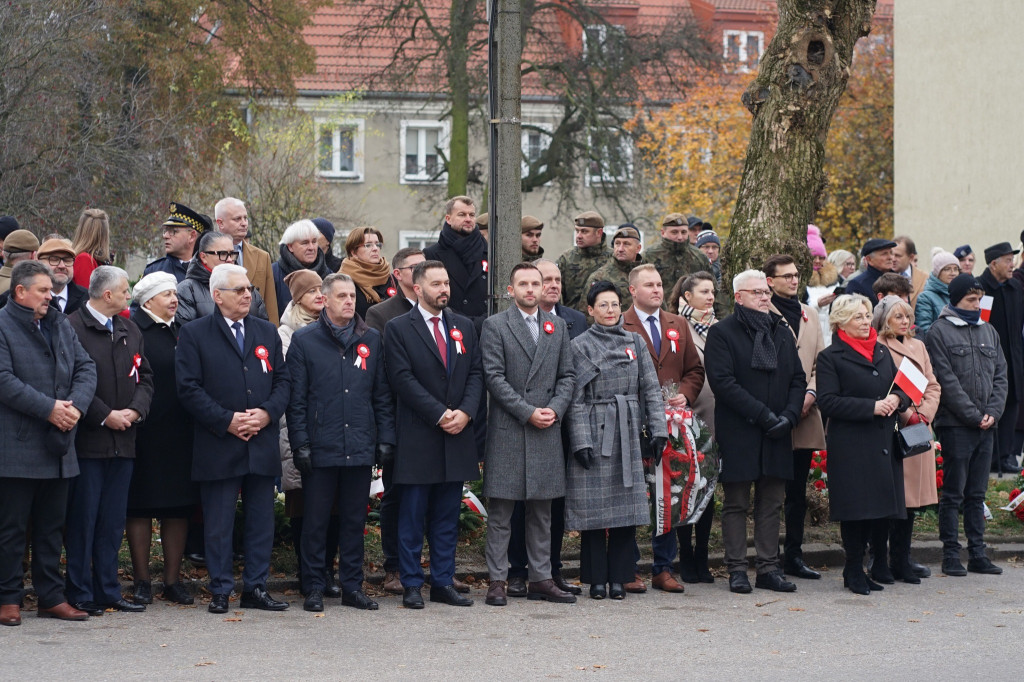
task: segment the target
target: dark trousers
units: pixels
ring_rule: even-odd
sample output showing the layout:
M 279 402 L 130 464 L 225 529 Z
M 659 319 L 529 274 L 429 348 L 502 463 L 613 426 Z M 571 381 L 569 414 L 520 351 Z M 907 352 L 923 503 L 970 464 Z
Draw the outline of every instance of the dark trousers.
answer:
M 692 524 L 676 526 L 673 531 L 652 537 L 653 560 L 652 565 L 652 577 L 664 572 L 671 572 L 672 565 L 678 553 L 680 560 L 680 571 L 685 562 L 706 567 L 708 556 L 708 545 L 714 513 L 714 500 L 711 500 L 696 523 Z M 695 544 L 691 542 L 695 529 L 696 539 Z M 639 549 L 637 555 L 639 559 Z
M 765 476 L 755 481 L 723 483 L 724 499 L 722 518 L 722 531 L 726 566 L 729 572 L 746 571 L 748 564 L 746 556 L 747 546 L 746 520 L 750 502 L 750 488 L 754 485 L 754 544 L 756 553 L 755 568 L 758 574 L 779 570 L 779 539 L 780 513 L 784 498 L 785 483 L 783 479 Z
M 588 584 L 627 583 L 634 579 L 634 549 L 636 545 L 636 526 L 627 526 L 607 529 L 586 530 L 581 532 L 580 575 L 581 581 Z
M 511 522 L 511 533 L 508 551 L 510 567 L 508 573 L 509 578 L 515 578 L 528 579 L 527 565 L 525 503 L 517 500 Z M 560 575 L 562 564 L 560 559 L 564 536 L 565 498 L 561 497 L 551 500 L 551 569 L 552 577 Z
M 31 569 L 32 581 L 39 608 L 50 608 L 65 601 L 64 586 L 59 569 L 69 485 L 69 479 L 44 479 L 0 478 L 0 605 L 21 604 L 23 571 L 22 560 L 28 538 L 28 529 L 31 521 Z
M 67 563 L 67 595 L 70 602 L 92 601 L 102 605 L 120 601 L 122 597 L 118 574 L 118 556 L 124 534 L 128 495 L 134 460 L 121 458 L 91 459 L 79 458 L 80 475 L 71 481 L 67 509 L 66 555 Z
M 1011 471 L 1015 473 L 1020 470 L 1017 465 L 1018 457 L 1021 453 L 1019 448 L 1014 452 L 1014 446 L 1017 441 L 1015 430 L 1018 419 L 1018 402 L 1013 395 L 1008 395 L 1002 416 L 997 424 L 995 439 L 994 452 L 991 462 L 991 471 Z
M 381 540 L 384 559 L 384 571 L 389 572 L 399 572 L 398 545 L 398 524 L 401 487 L 393 484 L 393 467 L 382 467 L 382 480 L 384 489 L 379 508 L 379 517 Z
M 983 539 L 985 525 L 984 503 L 989 477 L 990 463 L 993 456 L 993 430 L 953 427 L 941 427 L 935 430 L 942 445 L 944 479 L 939 502 L 939 534 L 943 544 L 944 558 L 958 558 L 961 548 L 958 538 L 958 521 L 959 507 L 963 504 L 963 524 L 968 543 L 968 553 L 971 558 L 985 556 L 985 545 Z
M 337 499 L 339 526 L 338 545 L 340 550 L 339 569 L 339 581 L 344 593 L 362 589 L 363 575 L 364 536 L 367 508 L 366 494 L 370 484 L 371 466 L 337 467 L 316 467 L 308 474 L 302 475 L 304 498 L 303 529 L 301 541 L 304 561 L 302 582 L 307 590 L 323 590 L 326 585 L 326 536 L 334 505 Z
M 204 511 L 206 562 L 210 578 L 209 589 L 213 595 L 229 595 L 234 587 L 232 539 L 237 502 L 240 489 L 243 504 L 245 557 L 243 573 L 243 591 L 250 591 L 259 586 L 265 588 L 269 570 L 270 558 L 274 536 L 274 477 L 250 474 L 221 480 L 200 482 L 200 493 Z
M 784 560 L 790 562 L 796 559 L 802 559 L 802 546 L 807 505 L 806 500 L 806 488 L 810 463 L 813 451 L 809 449 L 796 449 L 793 454 L 794 470 L 793 480 L 786 481 L 784 510 L 785 526 Z
M 440 587 L 453 585 L 455 569 L 455 554 L 458 537 L 458 523 L 463 485 L 461 481 L 432 484 L 411 484 L 399 485 L 401 498 L 398 527 L 398 544 L 401 581 L 404 587 L 422 587 L 425 577 L 421 564 L 424 530 L 429 518 L 429 523 L 426 532 L 430 547 L 431 585 Z
M 338 554 L 338 542 L 340 531 L 339 520 L 337 514 L 333 513 L 327 526 L 325 538 L 325 574 L 324 579 L 325 585 L 330 583 L 332 573 L 334 569 L 334 559 Z M 305 562 L 302 547 L 303 516 L 290 517 L 289 524 L 292 532 L 293 542 L 297 564 L 296 573 L 300 583 L 300 591 L 303 595 L 307 594 L 308 590 L 304 582 L 304 570 Z

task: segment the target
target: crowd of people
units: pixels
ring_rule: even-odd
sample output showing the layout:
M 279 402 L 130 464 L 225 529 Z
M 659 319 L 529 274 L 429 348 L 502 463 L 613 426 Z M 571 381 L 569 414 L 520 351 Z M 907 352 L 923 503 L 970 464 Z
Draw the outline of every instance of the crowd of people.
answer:
M 580 577 L 594 600 L 646 591 L 635 530 L 652 522 L 646 475 L 670 444 L 665 411 L 683 411 L 715 433 L 721 457 L 721 523 L 729 590 L 793 592 L 799 580 L 822 577 L 802 557 L 808 471 L 813 451 L 828 449 L 830 518 L 839 522 L 845 551 L 844 586 L 862 595 L 899 580 L 917 584 L 931 572 L 910 558 L 915 511 L 938 502 L 945 575 L 1002 572 L 985 554 L 983 502 L 990 470 L 1019 473 L 1024 421 L 1016 428 L 1024 390 L 1024 269 L 1013 270 L 1017 251 L 1006 241 L 984 249 L 986 271 L 975 279 L 971 246 L 933 253 L 930 275 L 918 268 L 913 240 L 870 238 L 857 253 L 827 249 L 819 228 L 807 226 L 813 271 L 800 272 L 798 254 L 777 254 L 732 278 L 732 300 L 723 295 L 720 236 L 699 218 L 671 212 L 662 219 L 659 241 L 644 249 L 638 227 L 621 223 L 608 240 L 602 215 L 587 210 L 574 218 L 575 245 L 554 260 L 543 257 L 543 222 L 530 215 L 521 219 L 522 257 L 506 284 L 511 307 L 488 317 L 488 221 L 468 196 L 450 198 L 437 243 L 422 250 L 403 247 L 386 260 L 382 231 L 368 225 L 348 232 L 341 260 L 332 251 L 336 228 L 325 218 L 297 221 L 282 232 L 276 261 L 249 242 L 245 202 L 229 197 L 217 202 L 211 218 L 175 202 L 161 228 L 165 252 L 130 290 L 128 273 L 111 264 L 109 217 L 99 209 L 84 210 L 72 241 L 53 234 L 41 241 L 9 216 L 0 217 L 0 625 L 20 625 L 27 555 L 40 616 L 81 621 L 108 611 L 141 612 L 154 600 L 149 563 L 154 518 L 158 522 L 164 562 L 162 599 L 192 605 L 196 596 L 180 581 L 183 560 L 206 563 L 210 613 L 226 613 L 235 584 L 234 561 L 243 560 L 240 607 L 279 611 L 290 605 L 267 592 L 277 489 L 285 492 L 305 610 L 323 612 L 327 596 L 360 610 L 379 606 L 363 589 L 363 538 L 372 470 L 380 466 L 384 491 L 379 510 L 386 590 L 412 610 L 431 602 L 470 607 L 469 587 L 455 576 L 462 485 L 481 477 L 487 502 L 487 605 L 504 606 L 514 597 L 573 604 L 583 589 L 562 575 L 562 540 L 566 529 L 580 534 Z M 714 583 L 707 552 L 716 505 L 711 504 L 692 522 L 652 538 L 654 588 L 678 594 L 686 583 Z M 943 443 L 945 483 L 939 496 L 930 438 L 907 445 L 922 423 Z M 118 552 L 127 536 L 134 583 L 125 595 L 118 580 Z M 753 489 L 754 585 L 748 578 L 747 523 Z M 232 539 L 239 496 L 243 510 L 240 557 Z M 963 567 L 958 529 L 961 507 L 969 560 Z M 429 577 L 421 563 L 425 536 L 430 546 Z

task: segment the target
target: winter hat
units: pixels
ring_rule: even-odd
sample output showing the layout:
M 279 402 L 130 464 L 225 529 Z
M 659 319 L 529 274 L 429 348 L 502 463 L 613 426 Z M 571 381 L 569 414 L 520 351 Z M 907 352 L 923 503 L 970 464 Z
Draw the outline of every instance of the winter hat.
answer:
M 942 269 L 950 265 L 959 265 L 959 261 L 955 255 L 945 251 L 940 247 L 934 247 L 932 250 L 932 275 L 937 277 Z
M 20 229 L 20 225 L 15 217 L 7 215 L 0 216 L 0 240 L 5 240 L 13 231 Z
M 807 228 L 807 244 L 812 256 L 816 256 L 824 258 L 827 254 L 819 228 L 813 224 L 809 224 Z
M 721 243 L 717 234 L 712 230 L 703 230 L 697 235 L 696 245 L 698 248 L 706 244 L 713 243 L 721 247 Z
M 977 290 L 984 291 L 984 287 L 980 281 L 970 273 L 964 273 L 959 275 L 950 282 L 948 286 L 950 297 L 950 302 L 954 307 L 972 290 Z
M 133 289 L 132 296 L 133 300 L 141 307 L 151 299 L 159 294 L 169 290 L 176 290 L 177 284 L 177 280 L 175 276 L 166 272 L 154 272 L 144 277 L 137 282 Z
M 322 278 L 314 271 L 307 269 L 299 269 L 287 275 L 284 280 L 289 289 L 293 301 L 297 302 L 309 290 L 322 285 Z
M 325 218 L 321 217 L 312 219 L 312 223 L 316 226 L 320 233 L 326 238 L 328 242 L 333 242 L 335 234 L 335 228 L 331 222 Z

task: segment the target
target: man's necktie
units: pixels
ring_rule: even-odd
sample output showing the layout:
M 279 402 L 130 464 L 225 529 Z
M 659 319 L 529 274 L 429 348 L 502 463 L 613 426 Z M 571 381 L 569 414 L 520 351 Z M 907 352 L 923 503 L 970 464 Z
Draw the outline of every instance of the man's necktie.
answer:
M 656 325 L 657 317 L 654 315 L 649 315 L 648 320 L 650 331 L 650 336 L 656 355 L 660 357 L 661 349 L 661 336 Z
M 532 337 L 535 343 L 537 343 L 539 336 L 539 332 L 537 324 L 537 318 L 533 316 L 526 317 L 528 327 L 530 331 Z
M 232 327 L 235 331 L 235 339 L 240 353 L 244 353 L 244 340 L 243 327 L 241 323 L 236 321 L 232 325 Z
M 448 365 L 448 359 L 447 346 L 444 335 L 442 333 L 439 326 L 440 318 L 435 316 L 430 318 L 430 320 L 434 326 L 434 335 L 441 358 L 446 368 Z

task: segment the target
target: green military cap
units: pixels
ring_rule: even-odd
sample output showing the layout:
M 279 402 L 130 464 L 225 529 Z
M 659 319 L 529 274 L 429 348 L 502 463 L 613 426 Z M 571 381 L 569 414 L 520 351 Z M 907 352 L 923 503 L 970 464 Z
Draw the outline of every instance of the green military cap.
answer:
M 521 223 L 521 232 L 524 233 L 534 230 L 543 230 L 544 224 L 538 219 L 531 215 L 522 216 Z
M 489 229 L 489 214 L 485 212 L 480 214 L 476 217 L 476 225 L 481 229 Z
M 605 225 L 604 221 L 600 214 L 594 211 L 586 211 L 574 217 L 574 225 L 581 227 L 587 227 L 603 229 Z
M 670 213 L 665 215 L 662 222 L 662 227 L 682 226 L 686 226 L 687 222 L 686 217 L 680 213 Z
M 616 239 L 625 238 L 630 238 L 642 242 L 640 234 L 637 228 L 630 224 L 624 224 L 617 229 L 612 238 L 613 244 Z

